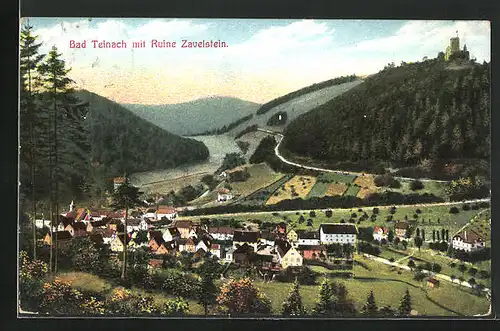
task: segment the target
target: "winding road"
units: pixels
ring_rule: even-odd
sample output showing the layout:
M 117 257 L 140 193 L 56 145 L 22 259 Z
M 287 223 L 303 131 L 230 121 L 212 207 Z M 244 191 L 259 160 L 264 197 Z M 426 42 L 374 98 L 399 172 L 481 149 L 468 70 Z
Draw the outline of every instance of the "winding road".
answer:
M 293 162 L 286 159 L 279 153 L 279 148 L 284 137 L 284 135 L 280 133 L 271 131 L 265 129 L 257 128 L 257 131 L 259 131 L 274 135 L 278 137 L 278 142 L 274 150 L 277 157 L 283 162 L 287 164 L 295 166 L 300 168 L 313 170 L 323 172 L 335 173 L 340 174 L 346 174 L 359 176 L 368 175 L 373 175 L 373 174 L 340 170 L 335 170 L 323 168 L 309 166 Z M 433 182 L 448 183 L 451 181 L 440 180 L 436 180 L 423 178 L 419 178 L 420 181 L 425 182 Z M 400 177 L 393 177 L 399 180 L 413 180 L 416 178 Z

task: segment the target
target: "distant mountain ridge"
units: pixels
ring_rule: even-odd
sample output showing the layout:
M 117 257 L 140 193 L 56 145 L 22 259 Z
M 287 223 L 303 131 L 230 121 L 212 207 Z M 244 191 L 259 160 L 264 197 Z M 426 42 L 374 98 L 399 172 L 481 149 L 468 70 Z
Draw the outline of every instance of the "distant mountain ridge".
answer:
M 244 117 L 254 113 L 260 106 L 260 104 L 231 97 L 216 96 L 214 97 L 204 98 L 178 104 L 153 105 L 133 104 L 121 104 L 127 109 L 142 118 L 172 133 L 179 135 L 195 135 L 214 130 L 218 130 Z
M 106 178 L 120 175 L 124 172 L 128 174 L 143 171 L 149 171 L 157 169 L 172 168 L 185 164 L 203 161 L 209 157 L 209 152 L 206 146 L 201 142 L 193 139 L 181 137 L 152 124 L 136 115 L 119 104 L 97 94 L 85 90 L 81 90 L 74 93 L 81 101 L 88 102 L 90 111 L 87 117 L 87 123 L 90 135 L 91 157 L 93 163 L 106 174 L 101 177 Z

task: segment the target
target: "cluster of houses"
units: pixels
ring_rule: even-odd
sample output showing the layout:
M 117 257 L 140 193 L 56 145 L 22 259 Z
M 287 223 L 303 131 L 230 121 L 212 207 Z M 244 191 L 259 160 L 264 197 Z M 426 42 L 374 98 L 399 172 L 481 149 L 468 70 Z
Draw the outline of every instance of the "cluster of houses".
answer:
M 205 226 L 186 220 L 178 221 L 166 228 L 149 232 L 147 244 L 143 242 L 142 246 L 148 246 L 155 255 L 171 254 L 176 255 L 184 251 L 194 253 L 195 258 L 208 255 L 216 256 L 221 262 L 230 262 L 239 265 L 255 265 L 265 270 L 280 270 L 292 266 L 302 266 L 304 259 L 318 259 L 322 256 L 326 256 L 326 246 L 335 243 L 355 245 L 358 230 L 355 225 L 339 224 L 321 224 L 319 231 L 291 230 L 287 232 L 286 223 L 280 223 L 272 230 L 253 231 L 239 230 L 229 227 L 213 227 Z M 134 244 L 129 242 L 129 246 L 135 246 Z M 118 249 L 124 249 L 122 244 Z
M 177 210 L 171 207 L 165 206 L 159 206 L 156 208 L 147 208 L 144 210 L 137 210 L 131 211 L 127 218 L 127 230 L 124 229 L 125 211 L 116 211 L 81 208 L 76 209 L 73 201 L 72 201 L 67 212 L 58 215 L 56 223 L 52 227 L 52 233 L 48 232 L 45 236 L 43 240 L 46 245 L 52 245 L 52 237 L 57 238 L 57 242 L 62 245 L 68 242 L 74 237 L 85 236 L 90 236 L 94 241 L 106 244 L 110 244 L 112 249 L 119 245 L 117 241 L 123 241 L 123 237 L 117 234 L 127 232 L 129 239 L 135 236 L 141 231 L 148 231 L 154 228 L 156 222 L 167 219 L 173 221 L 177 216 Z M 38 228 L 48 227 L 50 229 L 50 220 L 41 219 L 35 223 Z
M 45 245 L 52 245 L 55 235 L 60 246 L 70 242 L 73 237 L 88 236 L 96 243 L 109 244 L 111 251 L 118 253 L 126 247 L 131 250 L 141 247 L 148 247 L 152 253 L 159 257 L 166 254 L 175 255 L 185 252 L 193 253 L 196 258 L 208 255 L 215 256 L 222 262 L 243 265 L 256 265 L 268 270 L 280 270 L 292 266 L 302 266 L 304 259 L 318 259 L 326 255 L 326 246 L 334 243 L 356 245 L 357 229 L 355 225 L 347 224 L 321 224 L 318 231 L 288 230 L 285 222 L 278 223 L 274 229 L 254 231 L 240 230 L 225 226 L 217 227 L 203 226 L 190 220 L 175 220 L 176 214 L 174 209 L 165 206 L 130 212 L 126 230 L 124 224 L 124 212 L 90 210 L 86 208 L 75 209 L 73 201 L 69 211 L 60 215 L 52 233 L 48 232 L 44 239 Z M 159 227 L 154 223 L 165 217 L 174 220 L 169 226 Z
M 486 248 L 485 239 L 480 235 L 474 231 L 466 227 L 460 231 L 453 236 L 451 242 L 451 247 L 454 249 L 463 251 L 468 252 L 473 252 L 482 250 Z M 394 235 L 401 240 L 408 240 L 407 236 L 407 232 L 411 225 L 408 222 L 400 221 L 395 223 L 394 228 Z M 375 226 L 373 232 L 373 238 L 380 242 L 385 239 L 386 240 L 388 239 L 389 229 L 388 227 Z

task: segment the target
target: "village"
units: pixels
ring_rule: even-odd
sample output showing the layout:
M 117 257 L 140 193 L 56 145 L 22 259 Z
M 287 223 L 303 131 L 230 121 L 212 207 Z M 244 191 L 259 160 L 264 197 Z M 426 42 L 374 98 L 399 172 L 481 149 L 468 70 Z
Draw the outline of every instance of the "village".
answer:
M 184 252 L 193 254 L 193 258 L 216 257 L 220 264 L 232 263 L 244 267 L 251 265 L 258 268 L 266 276 L 278 273 L 290 267 L 300 267 L 306 264 L 323 266 L 331 268 L 342 266 L 352 269 L 353 255 L 357 249 L 362 253 L 371 252 L 366 245 L 359 246 L 359 240 L 386 246 L 388 241 L 402 244 L 405 248 L 414 241 L 412 237 L 413 229 L 412 221 L 396 220 L 393 227 L 375 226 L 369 236 L 371 240 L 367 240 L 366 233 L 360 238 L 357 224 L 335 223 L 322 223 L 317 230 L 287 228 L 287 223 L 283 221 L 261 229 L 244 229 L 227 226 L 215 226 L 197 221 L 178 219 L 178 213 L 184 209 L 144 202 L 147 206 L 129 211 L 125 233 L 125 211 L 99 210 L 76 206 L 72 200 L 68 211 L 61 213 L 58 218 L 58 224 L 53 226 L 52 236 L 49 230 L 43 239 L 43 245 L 52 246 L 52 237 L 57 238 L 58 246 L 64 246 L 71 242 L 72 238 L 87 236 L 98 246 L 108 245 L 113 255 L 123 252 L 124 248 L 131 251 L 141 248 L 150 251 L 149 268 L 162 268 L 164 255 L 175 257 Z M 448 231 L 443 231 L 441 242 L 447 242 L 451 248 L 467 253 L 479 252 L 487 248 L 485 239 L 473 230 L 465 228 L 450 237 Z M 216 201 L 223 202 L 229 199 L 227 191 L 221 191 Z M 50 221 L 37 220 L 36 224 L 37 228 L 50 227 Z M 124 178 L 115 178 L 115 190 L 124 182 Z M 435 278 L 429 277 L 429 284 L 440 283 Z M 418 230 L 417 236 L 426 238 L 424 231 Z M 327 215 L 332 210 L 323 210 Z

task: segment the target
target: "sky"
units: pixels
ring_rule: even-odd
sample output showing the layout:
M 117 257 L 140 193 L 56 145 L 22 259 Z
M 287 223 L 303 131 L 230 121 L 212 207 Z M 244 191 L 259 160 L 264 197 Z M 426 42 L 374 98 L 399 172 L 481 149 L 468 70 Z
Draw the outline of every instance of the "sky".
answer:
M 46 53 L 55 45 L 71 70 L 69 75 L 75 82 L 75 87 L 86 89 L 120 103 L 159 104 L 174 104 L 214 96 L 228 96 L 259 103 L 263 103 L 303 87 L 339 76 L 355 74 L 361 76 L 378 72 L 389 62 L 412 62 L 421 60 L 425 56 L 434 58 L 449 45 L 449 39 L 458 33 L 461 49 L 464 43 L 478 62 L 490 61 L 490 21 L 414 21 L 392 20 L 298 20 L 256 19 L 169 19 L 145 18 L 24 18 L 21 24 L 29 22 L 42 45 L 39 52 Z M 182 40 L 195 41 L 211 40 L 226 42 L 226 48 L 181 48 Z M 127 48 L 93 48 L 92 40 L 116 42 L 124 40 Z M 178 42 L 176 48 L 151 48 L 152 39 Z M 86 48 L 70 48 L 70 40 L 80 42 L 86 40 Z M 146 48 L 132 48 L 132 41 L 146 40 Z

